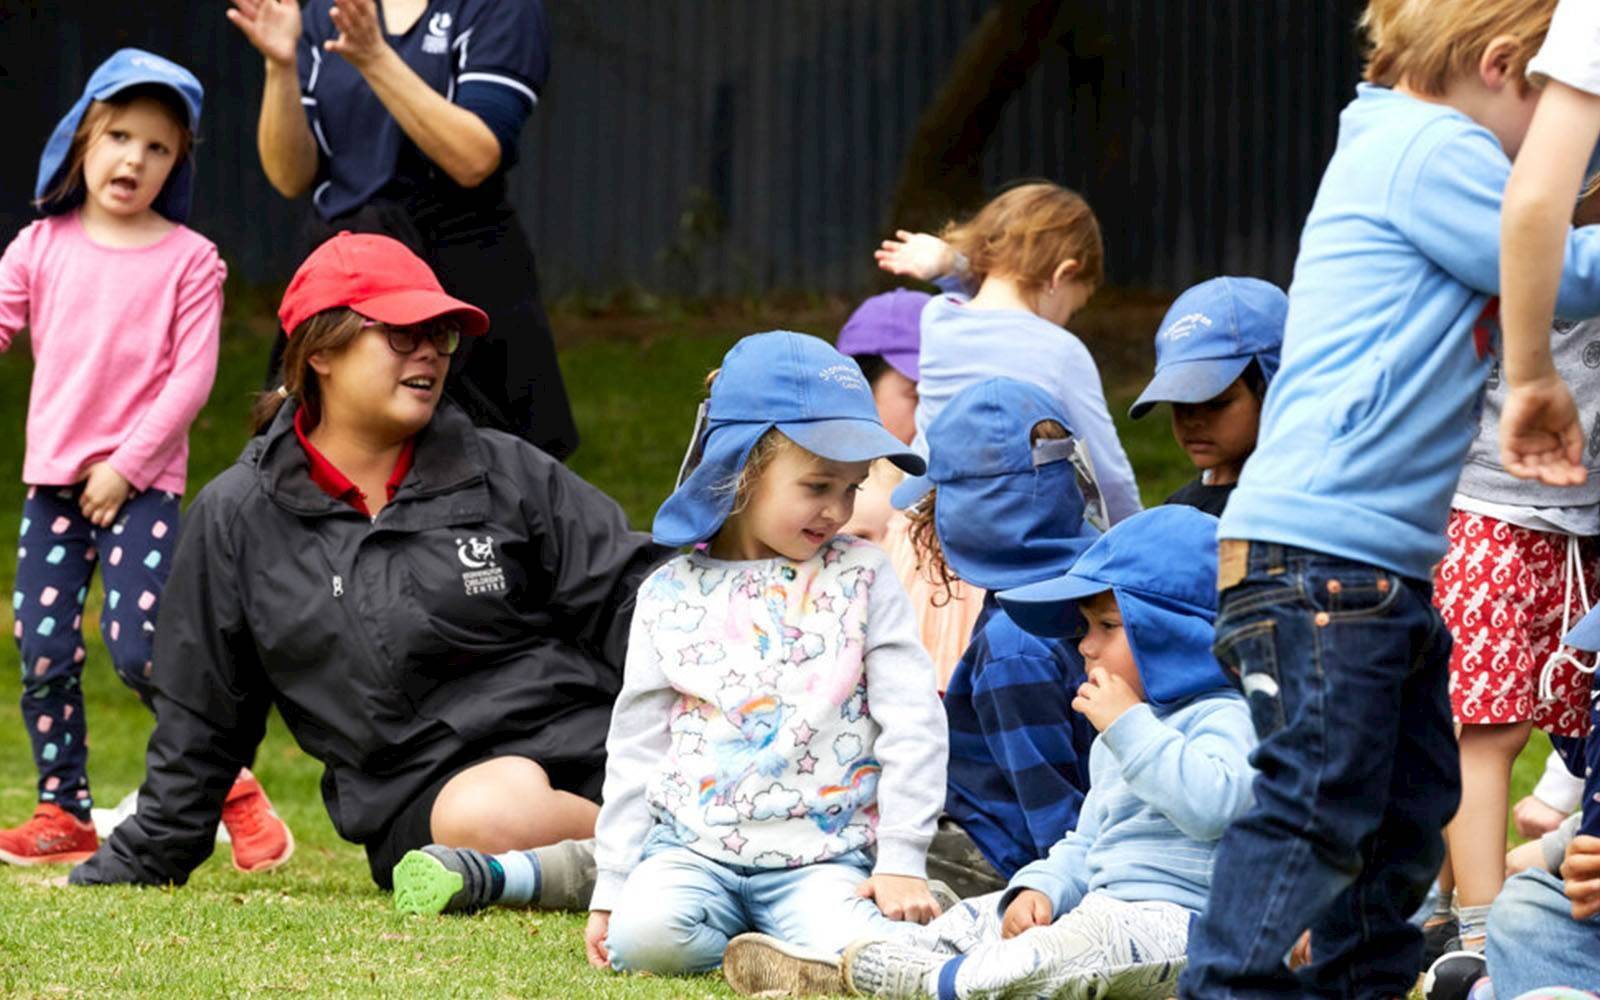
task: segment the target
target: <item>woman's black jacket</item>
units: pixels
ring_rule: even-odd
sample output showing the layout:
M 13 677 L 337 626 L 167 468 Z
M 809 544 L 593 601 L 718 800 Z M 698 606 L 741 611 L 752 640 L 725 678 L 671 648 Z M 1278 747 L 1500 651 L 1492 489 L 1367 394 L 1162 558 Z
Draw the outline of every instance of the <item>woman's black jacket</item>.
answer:
M 169 582 L 160 603 L 154 660 L 156 719 L 136 814 L 71 875 L 74 883 L 181 883 L 210 852 L 223 800 L 239 768 L 251 762 L 273 704 L 304 751 L 325 764 L 322 793 L 337 832 L 356 843 L 375 838 L 398 811 L 464 753 L 502 738 L 535 739 L 533 754 L 547 763 L 602 768 L 610 708 L 619 689 L 636 585 L 668 553 L 629 528 L 617 503 L 538 450 L 507 434 L 474 428 L 459 409 L 445 403 L 416 440 L 413 466 L 389 504 L 372 520 L 316 487 L 292 427 L 292 403 L 231 467 L 201 491 L 186 516 Z

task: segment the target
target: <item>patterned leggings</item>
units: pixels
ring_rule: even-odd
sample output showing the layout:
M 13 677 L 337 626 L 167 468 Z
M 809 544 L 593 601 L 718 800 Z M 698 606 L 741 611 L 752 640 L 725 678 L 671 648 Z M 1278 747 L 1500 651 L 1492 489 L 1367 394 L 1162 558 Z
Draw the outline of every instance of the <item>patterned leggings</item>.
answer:
M 1175 904 L 1156 902 L 1129 903 L 1092 891 L 1073 909 L 1046 927 L 1035 927 L 1011 939 L 1001 939 L 1000 893 L 968 899 L 924 927 L 912 927 L 894 939 L 899 943 L 957 956 L 936 973 L 937 981 L 927 984 L 929 996 L 953 995 L 962 998 L 1056 998 L 1060 1000 L 1089 1000 L 1107 996 L 1164 999 L 1175 995 L 1177 979 L 1185 963 L 1190 911 Z
M 157 490 L 133 495 L 122 507 L 110 529 L 97 528 L 82 515 L 77 504 L 82 487 L 30 487 L 22 516 L 15 588 L 12 599 L 22 670 L 22 712 L 39 774 L 38 797 L 86 819 L 92 804 L 86 773 L 87 749 L 81 677 L 86 654 L 82 633 L 82 615 L 91 577 L 98 562 L 106 595 L 101 612 L 101 632 L 118 676 L 149 706 L 152 641 L 158 600 L 167 578 L 178 526 L 179 496 Z

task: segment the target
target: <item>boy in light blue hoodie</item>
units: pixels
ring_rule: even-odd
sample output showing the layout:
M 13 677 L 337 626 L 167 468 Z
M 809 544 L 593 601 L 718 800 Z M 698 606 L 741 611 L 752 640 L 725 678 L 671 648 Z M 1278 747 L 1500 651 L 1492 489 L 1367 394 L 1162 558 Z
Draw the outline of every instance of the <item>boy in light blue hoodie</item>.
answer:
M 1473 433 L 1492 348 L 1501 194 L 1536 99 L 1524 72 L 1548 28 L 1554 0 L 1479 0 L 1470 18 L 1451 0 L 1371 0 L 1362 22 L 1372 45 L 1364 83 L 1341 115 L 1339 141 L 1305 226 L 1289 302 L 1281 367 L 1265 402 L 1260 439 L 1220 522 L 1218 655 L 1249 697 L 1258 733 L 1256 805 L 1228 831 L 1218 851 L 1213 894 L 1191 937 L 1191 960 L 1179 986 L 1182 997 L 1401 996 L 1411 990 L 1421 956 L 1421 936 L 1406 918 L 1420 905 L 1444 855 L 1440 831 L 1458 806 L 1459 768 L 1446 690 L 1450 637 L 1431 601 L 1430 568 L 1445 554 L 1447 509 Z M 1600 311 L 1600 231 L 1582 228 L 1568 235 L 1557 312 L 1576 318 Z M 1313 963 L 1292 973 L 1283 959 L 1306 926 L 1312 930 Z
M 1253 773 L 1247 758 L 1255 742 L 1248 710 L 1212 656 L 1216 518 L 1185 506 L 1164 506 L 1134 515 L 1100 537 L 1064 576 L 999 594 L 1000 603 L 1018 625 L 1046 635 L 1077 634 L 1089 677 L 1072 705 L 1100 730 L 1089 755 L 1092 781 L 1077 824 L 1044 858 L 1019 870 L 1004 891 L 967 900 L 925 927 L 906 927 L 891 940 L 856 941 L 839 960 L 807 955 L 770 939 L 736 939 L 751 966 L 764 957 L 768 975 L 749 992 L 845 992 L 876 997 L 1168 997 L 1183 965 L 1190 922 L 1207 897 L 1214 845 L 1229 822 L 1248 807 Z

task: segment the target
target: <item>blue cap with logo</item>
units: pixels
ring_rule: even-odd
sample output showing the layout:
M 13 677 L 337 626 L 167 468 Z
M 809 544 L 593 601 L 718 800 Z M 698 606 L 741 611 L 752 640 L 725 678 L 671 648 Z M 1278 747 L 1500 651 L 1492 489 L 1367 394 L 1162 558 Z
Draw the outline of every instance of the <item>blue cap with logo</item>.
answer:
M 139 85 L 161 85 L 173 91 L 187 111 L 186 126 L 192 131 L 198 130 L 204 91 L 199 81 L 185 68 L 165 58 L 137 48 L 125 48 L 117 51 L 95 70 L 78 100 L 58 123 L 41 155 L 34 193 L 40 208 L 45 214 L 58 214 L 75 208 L 82 200 L 81 190 L 69 198 L 45 202 L 45 195 L 60 182 L 62 172 L 69 168 L 68 156 L 74 136 L 91 102 L 109 99 L 127 88 Z M 188 217 L 193 177 L 193 159 L 191 155 L 175 167 L 151 207 L 172 222 L 183 223 Z
M 1267 383 L 1278 369 L 1288 304 L 1285 292 L 1269 282 L 1247 277 L 1216 277 L 1192 287 L 1178 297 L 1166 314 L 1156 336 L 1156 374 L 1130 409 L 1130 416 L 1137 420 L 1160 402 L 1200 403 L 1217 397 L 1243 373 L 1252 360 L 1256 361 Z
M 936 487 L 935 527 L 946 562 L 960 579 L 990 591 L 1019 586 L 1065 571 L 1099 533 L 1085 522 L 1085 497 L 1078 478 L 1084 467 L 1072 461 L 1079 445 L 1058 401 L 1040 387 L 1007 378 L 992 378 L 957 393 L 928 427 L 929 460 L 927 474 L 901 482 L 890 498 L 897 508 L 910 507 Z M 1031 440 L 1034 427 L 1045 419 L 1061 424 L 1070 433 L 1066 440 Z
M 801 447 L 827 460 L 850 462 L 887 458 L 910 474 L 923 473 L 925 460 L 883 428 L 868 384 L 858 365 L 821 339 L 799 333 L 777 331 L 745 336 L 727 353 L 697 422 L 677 488 L 655 513 L 653 537 L 664 545 L 689 545 L 715 536 L 730 512 L 736 495 L 733 486 L 755 443 L 773 428 Z
M 1016 623 L 1032 633 L 1055 637 L 1073 634 L 1084 627 L 1078 601 L 1112 591 L 1149 704 L 1164 710 L 1201 694 L 1231 686 L 1212 652 L 1216 611 L 1217 518 L 1185 505 L 1166 505 L 1139 512 L 1107 530 L 1061 577 L 997 594 L 1001 606 Z

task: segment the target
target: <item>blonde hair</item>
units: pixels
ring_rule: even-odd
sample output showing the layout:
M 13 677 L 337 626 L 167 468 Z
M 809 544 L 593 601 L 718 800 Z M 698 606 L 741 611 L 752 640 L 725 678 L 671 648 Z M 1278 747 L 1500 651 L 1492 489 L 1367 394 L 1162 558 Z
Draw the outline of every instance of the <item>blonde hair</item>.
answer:
M 960 580 L 948 564 L 936 528 L 937 488 L 905 511 L 909 524 L 908 533 L 917 562 L 917 569 L 935 589 L 930 602 L 936 607 L 944 607 L 953 597 L 953 585 Z M 1042 440 L 1062 440 L 1069 436 L 1065 427 L 1053 418 L 1037 422 L 1030 432 L 1030 443 L 1035 445 Z
M 271 423 L 283 404 L 291 397 L 298 398 L 312 424 L 320 421 L 320 386 L 315 373 L 310 366 L 310 355 L 320 351 L 338 351 L 355 339 L 363 329 L 364 318 L 349 308 L 337 307 L 313 315 L 302 322 L 291 334 L 282 360 L 282 384 L 278 389 L 258 394 L 252 407 L 251 418 L 253 430 L 258 433 Z
M 952 222 L 939 235 L 968 261 L 970 276 L 979 284 L 992 273 L 1014 279 L 1028 291 L 1035 294 L 1047 287 L 1058 265 L 1068 259 L 1075 259 L 1080 267 L 1071 279 L 1083 283 L 1093 292 L 1104 279 L 1104 252 L 1099 222 L 1084 197 L 1049 181 L 1024 182 L 1001 193 L 965 222 Z
M 1359 22 L 1369 40 L 1364 76 L 1367 81 L 1390 88 L 1402 82 L 1421 93 L 1433 96 L 1444 94 L 1453 78 L 1475 73 L 1484 51 L 1495 37 L 1510 36 L 1518 43 L 1509 68 L 1521 91 L 1528 89 L 1527 64 L 1540 47 L 1549 28 L 1557 0 L 1371 0 Z
M 84 165 L 89 147 L 105 133 L 116 114 L 139 99 L 149 99 L 161 106 L 179 133 L 178 147 L 174 152 L 173 172 L 183 164 L 191 153 L 195 141 L 193 131 L 188 123 L 188 112 L 180 97 L 169 88 L 158 84 L 141 84 L 129 87 L 106 99 L 91 101 L 80 120 L 65 158 L 66 169 L 61 171 L 60 178 L 34 205 L 42 208 L 74 201 L 82 195 L 85 186 Z

